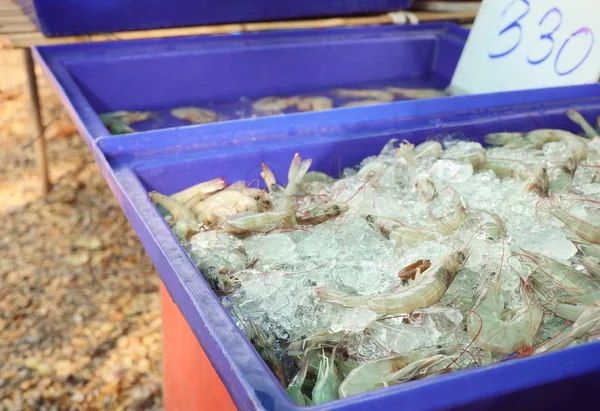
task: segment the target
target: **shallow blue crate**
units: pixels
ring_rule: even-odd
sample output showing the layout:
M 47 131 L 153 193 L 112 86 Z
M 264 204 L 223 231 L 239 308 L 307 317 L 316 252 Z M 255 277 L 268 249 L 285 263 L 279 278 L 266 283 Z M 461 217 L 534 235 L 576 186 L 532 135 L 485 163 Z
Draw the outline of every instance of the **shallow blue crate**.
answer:
M 45 47 L 37 47 L 36 54 L 93 152 L 102 173 L 153 261 L 164 283 L 239 409 L 297 410 L 254 349 L 235 325 L 171 232 L 146 193 L 154 189 L 169 194 L 204 179 L 223 176 L 229 181 L 259 179 L 260 161 L 266 161 L 277 175 L 283 176 L 295 151 L 313 159 L 312 169 L 336 174 L 340 167 L 356 165 L 366 156 L 377 154 L 389 139 L 394 138 L 416 142 L 451 134 L 478 140 L 486 133 L 497 131 L 525 131 L 537 128 L 561 128 L 578 131 L 565 114 L 566 108 L 575 108 L 591 121 L 600 111 L 600 85 L 595 85 L 401 102 L 372 106 L 141 132 L 123 136 L 108 136 L 96 113 L 99 108 L 130 108 L 122 102 L 135 97 L 152 106 L 161 103 L 160 97 L 177 99 L 177 95 L 159 82 L 150 83 L 140 96 L 132 97 L 121 89 L 129 87 L 124 72 L 150 78 L 164 70 L 168 75 L 182 65 L 171 65 L 169 58 L 183 56 L 192 63 L 200 55 L 234 54 L 238 46 L 244 51 L 289 48 L 293 43 L 307 46 L 300 54 L 307 53 L 325 43 L 333 50 L 342 50 L 345 42 L 390 48 L 385 50 L 412 50 L 393 27 L 290 32 L 282 37 L 270 34 L 232 38 L 227 36 L 134 42 Z M 386 409 L 429 410 L 446 409 L 479 410 L 559 409 L 582 406 L 596 400 L 596 385 L 600 380 L 600 343 L 594 343 L 557 352 L 399 385 L 311 408 L 322 410 L 355 409 Z M 423 50 L 427 44 L 448 44 L 447 48 L 438 47 L 439 56 L 456 46 L 456 39 L 440 40 L 439 28 L 407 28 Z M 350 74 L 340 72 L 326 78 L 329 83 L 341 76 L 363 76 L 375 78 L 386 72 L 377 62 L 367 70 L 348 68 Z M 273 89 L 291 90 L 302 80 L 302 71 Z M 436 67 L 444 67 L 438 57 L 413 67 L 428 67 L 425 73 L 435 73 Z M 331 68 L 347 54 L 335 52 L 337 59 L 327 60 Z M 219 93 L 220 82 L 216 82 L 211 92 Z M 262 82 L 257 92 L 270 86 Z M 142 67 L 152 75 L 131 68 Z M 245 79 L 238 87 L 250 87 Z M 390 55 L 391 62 L 402 57 Z M 141 60 L 154 63 L 139 65 Z M 102 72 L 110 81 L 102 80 Z
M 468 110 L 458 114 L 430 115 L 415 119 L 380 118 L 377 123 L 341 124 L 333 133 L 322 133 L 320 126 L 306 127 L 306 138 L 300 142 L 276 129 L 265 132 L 264 140 L 257 142 L 246 141 L 233 147 L 223 142 L 209 149 L 190 143 L 170 151 L 148 155 L 147 148 L 127 148 L 98 158 L 104 175 L 153 261 L 171 295 L 184 315 L 239 409 L 297 410 L 261 359 L 236 326 L 173 235 L 146 193 L 153 189 L 169 194 L 204 179 L 223 176 L 230 182 L 240 179 L 260 181 L 260 161 L 266 161 L 277 175 L 283 176 L 295 151 L 313 160 L 312 169 L 335 174 L 342 167 L 356 165 L 367 156 L 377 154 L 390 138 L 404 139 L 417 143 L 426 139 L 452 134 L 481 141 L 483 134 L 501 130 L 526 131 L 542 127 L 560 128 L 578 131 L 565 114 L 566 108 L 575 108 L 591 121 L 600 110 L 600 86 L 583 86 L 570 89 L 543 90 L 547 102 L 500 108 Z M 579 406 L 596 399 L 596 385 L 600 380 L 600 342 L 562 351 L 398 385 L 312 408 L 320 410 L 341 410 L 394 409 L 400 405 L 407 410 L 501 410 L 562 409 Z M 455 107 L 458 111 L 470 99 L 482 101 L 490 95 L 458 98 Z M 583 98 L 560 101 L 561 95 L 577 93 Z M 503 96 L 518 101 L 523 93 L 507 93 Z M 101 153 L 105 141 L 98 145 Z
M 190 37 L 38 47 L 38 61 L 47 72 L 51 72 L 65 99 L 74 103 L 74 114 L 90 133 L 92 140 L 117 137 L 119 146 L 133 140 L 138 145 L 140 140 L 134 135 L 111 136 L 99 119 L 98 113 L 120 110 L 158 110 L 187 105 L 200 105 L 212 101 L 225 101 L 245 97 L 253 99 L 275 94 L 288 95 L 367 83 L 383 83 L 407 86 L 445 88 L 449 83 L 469 32 L 453 24 L 436 23 L 416 26 L 390 26 L 290 31 Z M 252 127 L 259 129 L 267 117 L 177 128 L 176 132 L 169 128 L 152 131 L 149 135 L 168 145 L 197 133 L 204 135 L 224 133 L 231 140 L 232 133 Z M 281 116 L 275 122 L 293 125 L 312 121 L 331 122 L 341 113 L 359 119 L 361 110 L 336 109 L 318 113 L 300 113 Z M 411 115 L 412 100 L 393 108 L 398 115 Z
M 290 19 L 296 18 L 321 17 L 367 13 L 379 13 L 408 9 L 413 0 L 221 0 L 34 0 L 15 0 L 46 36 L 60 36 L 147 29 L 152 29 L 187 26 Z

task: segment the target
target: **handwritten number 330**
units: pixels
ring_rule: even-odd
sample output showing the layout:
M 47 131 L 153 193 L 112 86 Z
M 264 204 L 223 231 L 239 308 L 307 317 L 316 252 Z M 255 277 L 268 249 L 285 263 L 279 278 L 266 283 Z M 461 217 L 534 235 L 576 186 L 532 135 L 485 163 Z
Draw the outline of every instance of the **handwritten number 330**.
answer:
M 554 62 L 554 70 L 558 75 L 563 76 L 572 72 L 582 65 L 590 54 L 592 50 L 594 42 L 594 36 L 592 31 L 586 27 L 582 27 L 571 34 L 563 43 L 558 50 Z M 547 60 L 552 54 L 555 48 L 555 40 L 553 36 L 561 26 L 563 18 L 561 11 L 555 7 L 548 11 L 541 19 L 538 24 L 541 30 L 547 30 L 539 36 L 539 41 L 546 46 L 540 46 L 541 50 L 547 49 L 546 54 L 538 58 L 527 57 L 527 61 L 533 65 L 537 65 Z M 577 64 L 567 70 L 563 70 L 559 69 L 559 63 L 561 55 L 571 40 L 580 35 L 587 35 L 590 39 L 588 48 L 585 54 Z M 519 45 L 522 39 L 523 31 L 521 24 L 521 20 L 529 13 L 530 9 L 529 0 L 512 0 L 502 13 L 503 17 L 516 4 L 520 3 L 526 6 L 525 11 L 499 32 L 499 37 L 511 32 L 518 32 L 518 37 L 515 43 L 509 49 L 497 54 L 489 53 L 489 58 L 501 58 L 513 52 Z M 551 24 L 554 20 L 554 25 Z

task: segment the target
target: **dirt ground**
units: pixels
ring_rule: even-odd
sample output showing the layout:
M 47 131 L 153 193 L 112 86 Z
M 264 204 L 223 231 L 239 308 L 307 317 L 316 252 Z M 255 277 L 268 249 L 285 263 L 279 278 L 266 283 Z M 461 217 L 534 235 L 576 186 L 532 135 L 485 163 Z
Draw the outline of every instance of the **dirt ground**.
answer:
M 0 232 L 0 409 L 162 409 L 161 390 L 161 326 L 158 278 L 149 259 L 102 178 L 90 154 L 47 81 L 38 73 L 44 122 L 47 126 L 48 159 L 53 190 L 47 198 L 39 198 L 25 87 L 25 77 L 21 51 L 0 51 L 0 217 L 3 222 Z

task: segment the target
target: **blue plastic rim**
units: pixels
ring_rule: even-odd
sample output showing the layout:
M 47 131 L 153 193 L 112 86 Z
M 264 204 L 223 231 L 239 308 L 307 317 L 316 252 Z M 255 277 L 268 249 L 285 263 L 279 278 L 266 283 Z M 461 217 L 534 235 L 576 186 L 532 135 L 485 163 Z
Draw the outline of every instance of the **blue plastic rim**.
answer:
M 569 108 L 577 109 L 589 120 L 593 120 L 600 110 L 600 86 L 595 85 L 566 89 L 543 90 L 549 102 L 543 105 L 531 104 L 471 111 L 467 113 L 429 116 L 416 121 L 390 120 L 377 127 L 368 125 L 343 128 L 341 134 L 322 138 L 316 129 L 312 139 L 299 142 L 294 139 L 276 138 L 257 143 L 245 142 L 235 148 L 220 146 L 209 152 L 202 151 L 190 152 L 184 146 L 173 153 L 148 157 L 129 157 L 134 161 L 109 161 L 102 158 L 101 167 L 124 210 L 154 262 L 166 286 L 188 321 L 239 409 L 302 409 L 293 404 L 258 355 L 232 321 L 173 235 L 147 195 L 148 190 L 158 190 L 168 194 L 204 179 L 224 176 L 228 181 L 259 179 L 260 161 L 266 161 L 277 175 L 283 176 L 294 153 L 299 151 L 303 157 L 313 159 L 312 169 L 335 174 L 340 167 L 355 165 L 366 156 L 377 154 L 386 142 L 393 138 L 415 142 L 451 135 L 480 141 L 484 134 L 498 130 L 526 131 L 541 127 L 558 128 L 580 132 L 564 113 Z M 595 397 L 594 384 L 600 380 L 600 343 L 593 343 L 557 352 L 449 374 L 392 387 L 311 408 L 332 410 L 349 409 L 389 408 L 401 403 L 404 408 L 413 410 L 459 409 L 463 410 L 551 409 L 580 404 Z M 559 96 L 568 90 L 595 96 L 561 101 Z M 517 100 L 523 93 L 512 93 L 513 99 Z
M 133 135 L 111 136 L 98 117 L 99 113 L 121 110 L 157 110 L 189 105 L 202 106 L 203 102 L 244 97 L 255 98 L 271 95 L 287 95 L 325 88 L 334 88 L 360 83 L 397 80 L 408 86 L 445 88 L 450 81 L 469 32 L 453 24 L 437 24 L 413 26 L 392 26 L 254 33 L 235 35 L 201 36 L 131 41 L 37 47 L 38 61 L 60 89 L 66 107 L 73 103 L 72 113 L 91 135 L 93 140 L 115 138 L 118 145 L 148 141 Z M 152 140 L 172 145 L 174 139 L 184 139 L 191 135 L 226 134 L 229 140 L 233 130 L 266 129 L 271 124 L 301 124 L 308 121 L 331 124 L 342 111 L 349 117 L 360 115 L 360 110 L 336 109 L 327 111 L 232 121 L 179 128 L 175 136 L 172 129 L 155 130 L 148 134 Z M 405 113 L 410 114 L 410 104 L 404 104 Z
M 214 36 L 200 42 L 197 38 L 181 39 L 179 43 L 167 40 L 46 47 L 38 48 L 36 58 L 43 66 L 93 152 L 102 173 L 153 261 L 162 279 L 239 409 L 300 410 L 290 400 L 259 356 L 228 315 L 222 305 L 179 244 L 147 195 L 147 191 L 155 189 L 168 194 L 204 179 L 223 176 L 229 181 L 258 179 L 260 161 L 267 161 L 277 175 L 283 176 L 295 151 L 313 159 L 313 169 L 335 174 L 342 167 L 355 165 L 366 156 L 377 153 L 390 138 L 404 139 L 417 143 L 426 139 L 449 135 L 478 140 L 486 133 L 496 131 L 525 131 L 537 128 L 561 128 L 578 131 L 565 114 L 567 108 L 577 109 L 591 121 L 600 111 L 600 85 L 594 85 L 393 103 L 383 105 L 189 127 L 138 133 L 128 136 L 107 136 L 88 97 L 93 81 L 81 75 L 77 83 L 69 72 L 69 65 L 82 63 L 92 72 L 95 62 L 119 75 L 119 65 L 135 62 L 140 56 L 130 54 L 129 47 L 152 50 L 143 58 L 152 59 L 155 52 L 167 56 L 202 46 L 202 52 L 216 52 L 224 43 L 223 36 Z M 554 409 L 577 406 L 595 400 L 595 388 L 600 379 L 600 344 L 594 343 L 548 354 L 455 373 L 383 389 L 312 408 L 335 410 L 339 409 L 402 408 L 414 410 L 459 409 L 467 410 Z M 374 28 L 370 30 L 323 30 L 330 39 L 356 33 L 349 41 L 393 42 L 395 28 Z M 289 33 L 317 46 L 323 39 L 317 31 Z M 261 47 L 273 47 L 288 40 L 271 34 Z M 113 92 L 106 91 L 107 100 L 116 108 L 123 102 L 117 98 L 110 101 Z M 245 39 L 230 48 L 244 47 Z M 366 41 L 359 33 L 372 33 Z
M 410 7 L 412 0 L 257 0 L 250 1 L 240 0 L 138 0 L 134 1 L 122 0 L 16 0 L 45 36 L 62 36 L 146 29 L 259 21 L 372 13 L 402 10 Z

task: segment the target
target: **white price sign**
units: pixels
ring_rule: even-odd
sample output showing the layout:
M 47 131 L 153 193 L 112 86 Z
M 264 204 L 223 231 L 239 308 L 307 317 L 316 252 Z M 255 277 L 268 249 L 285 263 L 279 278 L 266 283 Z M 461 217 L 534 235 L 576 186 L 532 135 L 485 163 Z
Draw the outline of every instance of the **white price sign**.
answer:
M 483 0 L 448 90 L 452 94 L 484 93 L 592 83 L 599 81 L 600 69 L 600 0 Z

